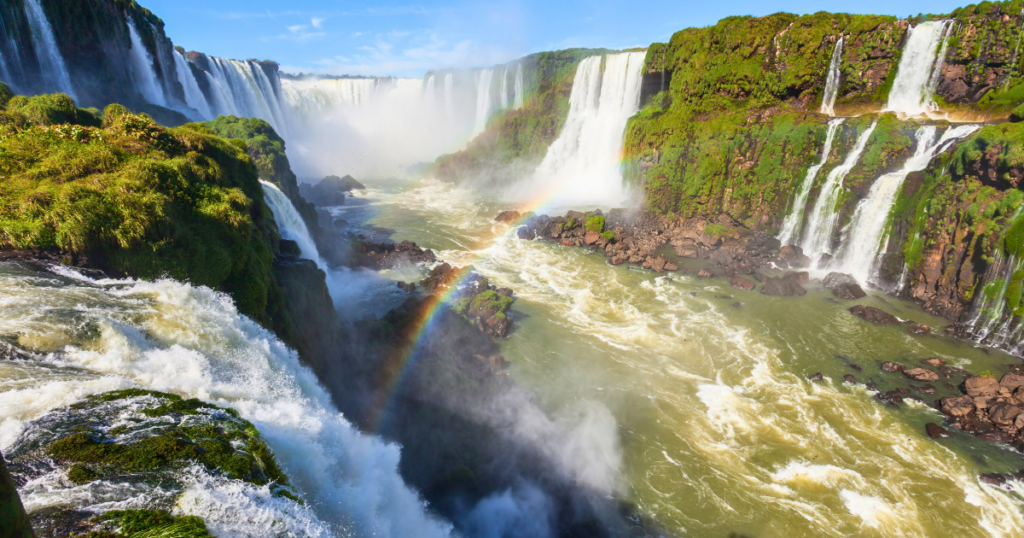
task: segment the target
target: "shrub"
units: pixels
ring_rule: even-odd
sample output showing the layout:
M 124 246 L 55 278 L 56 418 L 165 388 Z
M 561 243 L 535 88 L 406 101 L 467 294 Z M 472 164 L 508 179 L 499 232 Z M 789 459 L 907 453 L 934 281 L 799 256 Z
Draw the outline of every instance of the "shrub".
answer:
M 32 122 L 40 125 L 71 124 L 78 123 L 77 108 L 71 97 L 61 93 L 39 95 L 23 99 L 11 98 L 8 103 L 8 110 L 22 113 Z
M 1011 122 L 1019 122 L 1024 121 L 1024 102 L 1022 104 L 1016 107 L 1012 112 L 1009 118 Z
M 586 218 L 584 225 L 587 231 L 592 231 L 600 233 L 604 231 L 605 221 L 605 217 L 596 215 Z

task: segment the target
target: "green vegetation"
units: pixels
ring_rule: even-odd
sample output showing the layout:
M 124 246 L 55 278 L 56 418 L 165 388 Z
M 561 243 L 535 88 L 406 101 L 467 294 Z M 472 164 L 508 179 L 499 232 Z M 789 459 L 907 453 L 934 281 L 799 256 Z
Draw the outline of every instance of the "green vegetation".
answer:
M 116 537 L 137 538 L 211 538 L 204 521 L 196 516 L 175 516 L 162 510 L 133 509 L 135 510 L 114 510 L 96 516 L 93 521 L 114 531 L 103 530 L 86 534 L 80 538 L 112 538 Z
M 725 238 L 729 236 L 731 232 L 728 227 L 714 223 L 710 223 L 705 226 L 703 234 L 716 238 Z
M 244 480 L 259 485 L 273 483 L 278 487 L 287 487 L 288 481 L 270 450 L 252 424 L 240 418 L 235 410 L 222 408 L 193 399 L 183 399 L 179 396 L 151 391 L 127 390 L 102 394 L 73 405 L 70 409 L 90 415 L 102 416 L 106 405 L 127 405 L 129 400 L 134 404 L 142 405 L 141 415 L 161 419 L 156 422 L 142 421 L 117 431 L 106 429 L 98 425 L 72 427 L 73 433 L 61 436 L 47 446 L 46 452 L 54 461 L 71 464 L 67 477 L 74 483 L 85 483 L 108 476 L 135 473 L 150 473 L 180 467 L 192 461 L 202 464 L 212 472 L 220 473 L 229 478 Z M 186 421 L 180 420 L 184 416 L 195 417 Z
M 588 231 L 592 231 L 600 233 L 604 231 L 605 223 L 605 217 L 597 215 L 593 215 L 587 217 L 584 222 L 584 228 Z
M 98 127 L 94 114 L 82 123 L 83 112 L 65 96 L 12 97 L 0 124 L 0 196 L 7 202 L 0 207 L 0 249 L 56 250 L 87 257 L 116 272 L 147 279 L 165 276 L 228 291 L 235 299 L 240 311 L 259 320 L 268 320 L 267 307 L 272 286 L 270 268 L 276 237 L 268 226 L 272 216 L 264 204 L 256 170 L 244 148 L 216 136 L 209 129 L 193 124 L 167 130 L 157 125 L 147 116 L 133 114 L 116 104 L 104 110 L 102 127 Z

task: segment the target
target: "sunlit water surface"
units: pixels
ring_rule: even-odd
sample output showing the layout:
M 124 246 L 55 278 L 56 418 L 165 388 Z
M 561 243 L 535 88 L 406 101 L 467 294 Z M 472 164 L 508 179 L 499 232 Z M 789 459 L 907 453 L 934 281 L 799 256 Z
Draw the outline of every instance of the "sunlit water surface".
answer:
M 409 240 L 435 250 L 441 259 L 457 265 L 471 264 L 492 282 L 515 289 L 516 329 L 501 347 L 516 380 L 532 388 L 551 413 L 585 400 L 606 405 L 617 418 L 624 465 L 620 472 L 628 498 L 670 530 L 689 536 L 812 537 L 831 536 L 1024 536 L 1024 486 L 1008 492 L 979 482 L 979 473 L 1015 471 L 1024 466 L 1017 452 L 961 434 L 940 442 L 927 437 L 924 424 L 943 421 L 939 412 L 910 399 L 897 410 L 880 404 L 863 384 L 846 384 L 840 379 L 848 372 L 887 391 L 906 381 L 878 369 L 883 360 L 914 364 L 925 357 L 944 357 L 949 364 L 975 373 L 1020 361 L 997 351 L 989 353 L 940 334 L 947 322 L 923 312 L 917 306 L 873 292 L 860 301 L 839 301 L 814 281 L 804 297 L 770 297 L 731 288 L 725 280 L 701 280 L 679 274 L 660 275 L 633 267 L 609 265 L 602 253 L 560 246 L 548 241 L 520 241 L 511 228 L 492 219 L 509 206 L 439 181 L 373 181 L 334 213 L 368 236 L 374 227 L 394 230 L 393 240 Z M 901 328 L 870 325 L 846 311 L 855 303 L 871 305 L 936 328 L 937 336 L 912 336 Z M 939 381 L 933 399 L 956 392 Z M 815 371 L 825 374 L 824 382 L 807 381 Z M 393 278 L 415 280 L 408 272 Z

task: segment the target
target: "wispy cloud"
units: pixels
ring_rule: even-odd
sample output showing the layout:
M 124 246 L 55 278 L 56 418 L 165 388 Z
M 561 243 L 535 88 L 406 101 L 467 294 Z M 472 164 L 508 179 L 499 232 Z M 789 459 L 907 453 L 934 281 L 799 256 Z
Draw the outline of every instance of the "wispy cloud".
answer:
M 322 24 L 326 19 L 327 18 L 319 17 L 315 17 L 311 18 L 311 23 L 313 27 L 318 28 L 322 28 Z

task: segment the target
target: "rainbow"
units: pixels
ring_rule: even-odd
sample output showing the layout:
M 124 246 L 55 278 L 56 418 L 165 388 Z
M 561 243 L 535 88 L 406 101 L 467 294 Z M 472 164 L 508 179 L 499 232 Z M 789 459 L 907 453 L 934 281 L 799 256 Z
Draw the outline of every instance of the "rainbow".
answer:
M 443 311 L 443 305 L 447 304 L 471 275 L 473 265 L 485 256 L 481 254 L 458 269 L 458 275 L 445 291 L 427 296 L 409 330 L 407 339 L 411 342 L 385 370 L 384 390 L 380 393 L 382 398 L 374 408 L 370 421 L 373 431 L 377 431 L 380 425 L 380 421 L 393 401 L 398 388 L 410 369 L 423 346 L 427 336 L 437 322 L 438 314 Z M 508 224 L 508 228 L 502 235 L 516 229 L 525 223 L 541 210 L 552 207 L 565 194 L 566 189 L 558 186 L 558 182 L 552 182 L 552 187 L 515 209 L 520 213 L 520 218 Z M 483 244 L 473 252 L 486 252 L 486 247 L 498 238 L 497 237 L 483 240 Z

